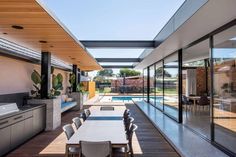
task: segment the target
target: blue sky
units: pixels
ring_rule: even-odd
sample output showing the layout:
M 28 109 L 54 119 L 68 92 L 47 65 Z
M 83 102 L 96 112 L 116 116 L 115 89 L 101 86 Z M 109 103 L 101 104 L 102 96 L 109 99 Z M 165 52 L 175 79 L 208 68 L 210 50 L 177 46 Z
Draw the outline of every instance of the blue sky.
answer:
M 185 0 L 41 0 L 79 40 L 151 40 L 153 39 L 182 4 Z M 116 58 L 120 57 L 127 58 L 131 58 L 138 57 L 143 51 L 143 49 L 89 49 L 89 52 L 95 57 L 99 57 Z

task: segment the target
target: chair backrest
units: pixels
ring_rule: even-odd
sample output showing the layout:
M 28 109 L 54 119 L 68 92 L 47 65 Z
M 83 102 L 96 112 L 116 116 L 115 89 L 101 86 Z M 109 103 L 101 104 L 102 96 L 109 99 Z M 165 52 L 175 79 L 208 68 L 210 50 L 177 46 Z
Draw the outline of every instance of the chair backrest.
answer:
M 182 98 L 182 103 L 185 105 L 189 105 L 189 102 L 186 96 L 183 95 Z
M 199 104 L 200 106 L 204 106 L 209 105 L 209 101 L 207 96 L 203 95 L 202 95 L 199 100 Z
M 111 157 L 112 155 L 112 149 L 111 142 L 109 141 L 94 142 L 84 141 L 80 141 L 81 153 L 81 157 Z
M 123 116 L 124 116 L 129 113 L 130 113 L 130 110 L 129 109 L 125 109 L 125 112 L 124 110 Z
M 131 114 L 129 110 L 130 109 L 127 109 L 124 111 L 123 118 L 126 119 L 131 116 Z
M 127 136 L 129 143 L 130 148 L 132 149 L 132 142 L 133 134 L 135 131 L 136 129 L 137 131 L 138 126 L 134 124 L 132 124 L 129 130 L 128 132 L 127 130 Z
M 76 117 L 72 119 L 73 122 L 76 127 L 77 130 L 82 124 L 81 119 L 78 117 Z
M 63 126 L 63 130 L 65 133 L 68 140 L 69 140 L 74 133 L 74 130 L 71 124 L 66 124 L 68 125 Z
M 91 113 L 89 109 L 85 109 L 84 112 L 86 115 L 87 118 Z
M 84 122 L 87 118 L 86 113 L 83 111 L 84 112 L 80 113 L 80 118 L 82 118 Z
M 126 119 L 124 119 L 125 129 L 127 132 L 129 129 L 131 124 L 133 123 L 134 119 L 133 117 L 129 117 Z

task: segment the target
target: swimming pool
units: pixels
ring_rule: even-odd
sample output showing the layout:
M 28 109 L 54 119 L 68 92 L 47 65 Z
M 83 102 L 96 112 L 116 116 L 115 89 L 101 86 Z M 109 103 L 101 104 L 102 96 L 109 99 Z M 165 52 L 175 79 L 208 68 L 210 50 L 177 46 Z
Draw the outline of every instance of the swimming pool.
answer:
M 113 96 L 112 98 L 112 102 L 132 102 L 132 99 L 142 100 L 144 98 L 141 96 Z
M 113 96 L 112 98 L 112 102 L 126 102 L 139 101 L 143 100 L 143 97 L 141 96 Z M 154 100 L 154 97 L 153 98 Z

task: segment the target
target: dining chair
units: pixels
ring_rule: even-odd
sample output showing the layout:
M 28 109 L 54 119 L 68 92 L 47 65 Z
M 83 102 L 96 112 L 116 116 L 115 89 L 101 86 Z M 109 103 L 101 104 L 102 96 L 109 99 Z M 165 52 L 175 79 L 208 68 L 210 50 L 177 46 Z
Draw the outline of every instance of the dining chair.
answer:
M 124 120 L 131 116 L 131 114 L 129 109 L 126 109 L 123 114 L 123 116 Z
M 89 141 L 80 141 L 81 155 L 81 157 L 112 157 L 112 146 L 110 141 L 91 142 Z
M 128 142 L 127 146 L 122 148 L 113 148 L 113 151 L 116 153 L 120 153 L 124 154 L 122 153 L 127 153 L 132 157 L 133 157 L 133 149 L 132 145 L 133 133 L 137 130 L 138 126 L 134 124 L 132 124 L 130 128 L 127 132 L 127 136 Z
M 63 126 L 63 130 L 66 135 L 68 141 L 73 135 L 74 133 L 74 130 L 71 124 L 66 124 L 68 125 Z M 68 152 L 70 156 L 79 155 L 80 153 L 80 148 L 79 148 L 75 146 L 70 146 L 67 151 L 68 151 Z
M 86 115 L 86 117 L 90 117 L 89 116 L 91 113 L 89 109 L 84 109 L 84 111 Z
M 186 118 L 187 116 L 187 110 L 190 109 L 191 111 L 192 107 L 192 104 L 184 94 L 182 97 L 182 104 L 183 104 L 185 108 Z
M 199 106 L 203 107 L 203 110 L 205 106 L 210 106 L 210 103 L 208 97 L 206 95 L 202 95 L 199 100 L 198 103 Z
M 84 119 L 83 120 L 84 122 L 87 118 L 87 116 L 85 112 L 83 111 L 84 112 L 80 113 L 80 118 Z
M 128 131 L 132 123 L 134 122 L 134 118 L 132 117 L 128 117 L 128 118 L 124 120 L 125 128 L 126 131 Z
M 81 119 L 78 117 L 76 117 L 72 119 L 72 121 L 74 124 L 77 130 L 79 129 L 79 128 L 82 124 Z

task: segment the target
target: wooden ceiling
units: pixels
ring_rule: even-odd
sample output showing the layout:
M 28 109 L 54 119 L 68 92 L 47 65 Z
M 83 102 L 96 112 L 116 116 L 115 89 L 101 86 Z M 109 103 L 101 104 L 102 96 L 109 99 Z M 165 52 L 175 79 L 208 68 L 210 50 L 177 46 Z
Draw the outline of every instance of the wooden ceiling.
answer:
M 82 44 L 58 21 L 49 11 L 36 0 L 0 0 L 0 38 L 6 39 L 10 41 L 31 49 L 40 52 L 45 51 L 50 52 L 56 57 L 64 61 L 69 63 L 78 65 L 79 68 L 84 71 L 98 70 L 102 69 L 95 59 L 84 49 Z M 23 26 L 23 29 L 15 29 L 11 27 L 14 25 Z M 46 43 L 42 43 L 38 41 L 46 41 Z

